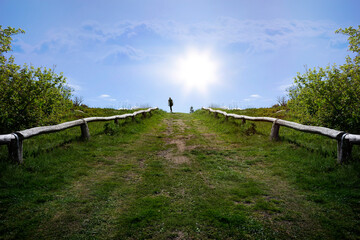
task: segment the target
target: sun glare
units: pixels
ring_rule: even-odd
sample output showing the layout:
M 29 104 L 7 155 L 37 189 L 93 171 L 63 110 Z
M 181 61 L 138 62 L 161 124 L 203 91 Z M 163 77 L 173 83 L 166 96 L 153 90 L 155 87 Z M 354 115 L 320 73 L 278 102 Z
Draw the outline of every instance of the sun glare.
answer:
M 194 49 L 189 49 L 184 55 L 179 57 L 175 62 L 174 74 L 174 79 L 178 84 L 182 86 L 186 93 L 194 91 L 204 94 L 208 92 L 210 86 L 217 82 L 217 72 L 218 66 L 216 62 L 211 55 L 210 51 L 201 51 Z

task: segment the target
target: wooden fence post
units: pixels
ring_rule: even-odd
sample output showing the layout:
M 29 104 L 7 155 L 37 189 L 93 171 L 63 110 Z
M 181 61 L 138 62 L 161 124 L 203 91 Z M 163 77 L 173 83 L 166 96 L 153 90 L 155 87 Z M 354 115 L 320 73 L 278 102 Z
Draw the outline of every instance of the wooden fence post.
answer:
M 277 124 L 277 120 L 276 119 L 273 123 L 270 136 L 270 140 L 274 141 L 278 141 L 279 139 L 279 131 L 280 125 Z
M 246 119 L 244 118 L 242 118 L 242 124 L 245 124 L 246 123 Z
M 134 123 L 135 120 L 135 116 L 132 116 L 132 120 Z
M 218 118 L 218 113 L 216 112 L 214 112 L 214 117 L 217 118 Z
M 80 124 L 81 130 L 81 136 L 82 140 L 89 140 L 90 138 L 90 134 L 87 122 L 84 120 L 83 119 L 84 122 L 81 126 Z
M 337 148 L 337 161 L 340 165 L 341 164 L 348 161 L 351 155 L 352 149 L 352 145 L 349 141 L 345 139 L 346 133 L 344 133 L 338 141 Z
M 118 121 L 118 118 L 115 118 L 114 123 L 116 124 L 120 123 Z
M 146 118 L 146 112 L 142 112 L 142 118 Z
M 8 145 L 9 158 L 14 161 L 20 164 L 24 163 L 23 162 L 23 140 L 15 133 L 14 132 L 15 139 L 11 140 L 11 141 Z

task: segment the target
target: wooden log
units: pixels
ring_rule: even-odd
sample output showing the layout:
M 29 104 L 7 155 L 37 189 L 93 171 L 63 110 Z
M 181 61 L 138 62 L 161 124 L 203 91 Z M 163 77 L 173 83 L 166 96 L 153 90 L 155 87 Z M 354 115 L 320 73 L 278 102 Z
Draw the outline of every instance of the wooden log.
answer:
M 279 133 L 280 125 L 277 124 L 277 121 L 274 121 L 272 127 L 270 136 L 270 140 L 274 141 L 278 141 L 279 139 Z
M 72 127 L 79 126 L 84 123 L 82 119 L 78 120 L 67 122 L 61 124 L 50 126 L 37 127 L 21 131 L 17 132 L 18 136 L 19 134 L 22 139 L 28 139 L 28 138 L 42 134 L 55 132 L 70 128 Z
M 107 117 L 92 117 L 84 118 L 84 119 L 87 123 L 91 122 L 100 121 L 107 121 L 114 120 L 118 118 L 119 119 L 123 119 L 131 115 L 132 114 L 126 114 L 122 115 L 119 115 Z
M 5 135 L 0 135 L 0 144 L 9 144 L 11 141 L 12 140 L 16 139 L 15 138 L 13 134 L 3 134 Z
M 90 138 L 90 134 L 87 122 L 84 120 L 83 119 L 83 124 L 81 126 L 81 139 L 85 141 L 89 140 Z
M 143 119 L 146 118 L 146 112 L 144 112 L 146 111 L 142 112 L 142 117 Z
M 23 162 L 23 142 L 22 138 L 15 133 L 14 136 L 15 139 L 12 139 L 10 143 L 8 145 L 9 158 L 13 161 L 19 164 L 22 164 Z
M 242 124 L 245 124 L 246 123 L 246 119 L 244 118 L 242 118 Z
M 283 120 L 279 119 L 277 122 L 279 125 L 284 126 L 295 129 L 300 131 L 305 132 L 323 135 L 333 139 L 336 139 L 344 132 L 336 130 L 327 128 L 325 127 L 313 126 L 309 126 L 293 122 Z
M 115 118 L 114 122 L 115 124 L 119 124 L 118 118 Z
M 227 115 L 227 113 L 223 111 L 219 110 L 215 110 L 216 112 L 225 116 Z
M 352 144 L 360 144 L 360 135 L 351 134 L 347 134 L 345 137 L 346 141 L 347 140 Z

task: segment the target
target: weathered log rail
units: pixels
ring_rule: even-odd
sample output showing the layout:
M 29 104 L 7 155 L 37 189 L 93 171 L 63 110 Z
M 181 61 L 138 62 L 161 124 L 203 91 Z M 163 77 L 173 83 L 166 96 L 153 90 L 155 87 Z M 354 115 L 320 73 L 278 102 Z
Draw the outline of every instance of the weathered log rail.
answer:
M 23 140 L 39 135 L 61 131 L 70 128 L 78 126 L 82 127 L 81 128 L 81 137 L 84 141 L 90 139 L 90 134 L 87 122 L 88 124 L 89 122 L 102 121 L 109 121 L 113 120 L 117 124 L 119 119 L 123 119 L 130 118 L 134 119 L 136 116 L 141 114 L 145 118 L 147 114 L 151 114 L 151 111 L 159 109 L 157 108 L 150 108 L 146 110 L 142 110 L 131 113 L 121 115 L 117 115 L 108 117 L 90 117 L 63 123 L 57 125 L 37 127 L 20 131 L 15 132 L 10 134 L 0 135 L 0 145 L 7 144 L 9 152 L 9 157 L 13 160 L 19 163 L 23 163 Z
M 253 121 L 257 121 L 268 122 L 272 123 L 272 127 L 270 135 L 270 139 L 275 141 L 279 140 L 279 132 L 280 126 L 284 126 L 300 131 L 304 132 L 317 134 L 321 135 L 337 140 L 337 160 L 340 164 L 346 161 L 351 157 L 352 144 L 360 144 L 360 135 L 350 134 L 343 131 L 340 131 L 324 127 L 314 126 L 310 126 L 297 123 L 280 119 L 269 117 L 253 117 L 242 115 L 227 113 L 223 111 L 219 110 L 215 110 L 210 108 L 203 108 L 204 110 L 208 110 L 210 113 L 214 113 L 215 117 L 219 114 L 223 114 L 227 120 L 230 117 L 237 119 L 242 119 L 244 124 L 246 120 Z

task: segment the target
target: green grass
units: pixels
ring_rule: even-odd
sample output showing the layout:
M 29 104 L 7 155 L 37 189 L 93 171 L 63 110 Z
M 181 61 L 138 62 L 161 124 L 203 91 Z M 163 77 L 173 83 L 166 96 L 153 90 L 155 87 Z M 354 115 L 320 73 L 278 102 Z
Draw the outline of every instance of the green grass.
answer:
M 281 130 L 282 139 L 278 142 L 269 141 L 270 124 L 243 124 L 239 121 L 216 119 L 204 111 L 198 111 L 193 114 L 170 114 L 157 110 L 151 118 L 121 121 L 119 125 L 101 122 L 89 124 L 91 139 L 86 142 L 80 141 L 80 129 L 72 129 L 52 134 L 43 135 L 24 141 L 24 165 L 15 165 L 3 159 L 0 163 L 0 239 L 242 239 L 357 239 L 360 234 L 360 215 L 359 163 L 355 162 L 345 165 L 338 165 L 332 153 L 327 153 L 332 146 L 322 149 L 318 145 L 322 140 L 316 141 L 301 134 L 291 141 L 290 133 Z M 5 158 L 7 150 L 4 146 L 0 155 Z
M 227 121 L 223 118 L 216 119 L 203 111 L 198 111 L 198 115 L 206 124 L 209 128 L 223 136 L 226 141 L 234 147 L 234 143 L 239 146 L 237 156 L 242 155 L 248 157 L 256 157 L 243 162 L 250 165 L 249 169 L 252 175 L 270 185 L 269 181 L 276 179 L 277 182 L 273 183 L 273 187 L 281 187 L 284 181 L 305 197 L 299 203 L 303 201 L 309 207 L 310 217 L 318 222 L 319 226 L 313 226 L 314 232 L 318 230 L 321 237 L 326 238 L 356 239 L 360 232 L 359 224 L 360 176 L 360 168 L 358 150 L 354 145 L 355 155 L 353 161 L 349 164 L 340 166 L 336 162 L 336 141 L 315 135 L 302 133 L 297 133 L 293 130 L 284 128 L 281 132 L 282 137 L 280 142 L 272 142 L 268 140 L 271 124 L 261 123 L 256 123 L 257 134 L 248 137 L 246 133 L 250 123 L 243 125 L 238 121 L 231 120 Z M 280 216 L 276 219 L 298 219 L 299 213 L 292 213 L 287 205 L 282 204 L 287 216 Z M 267 208 L 263 203 L 254 206 Z M 258 170 L 260 175 L 256 175 L 256 167 Z
M 304 148 L 310 151 L 314 151 L 321 154 L 326 157 L 326 156 L 337 157 L 337 141 L 324 136 L 313 134 L 306 133 L 295 130 L 290 128 L 284 127 L 280 127 L 280 135 L 281 141 L 284 141 L 292 143 L 297 146 Z M 274 107 L 270 108 L 253 108 L 241 110 L 224 110 L 228 113 L 233 113 L 241 115 L 260 117 L 264 116 L 277 118 L 300 123 L 299 116 L 294 114 L 285 107 Z M 271 123 L 266 123 L 256 122 L 256 129 L 257 133 L 266 136 L 270 135 Z M 358 145 L 354 145 L 352 155 L 355 161 L 358 161 L 360 158 L 360 149 Z M 219 115 L 221 120 L 225 117 Z M 240 123 L 240 121 L 232 121 L 235 122 Z

